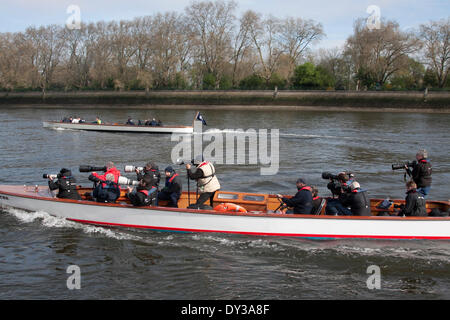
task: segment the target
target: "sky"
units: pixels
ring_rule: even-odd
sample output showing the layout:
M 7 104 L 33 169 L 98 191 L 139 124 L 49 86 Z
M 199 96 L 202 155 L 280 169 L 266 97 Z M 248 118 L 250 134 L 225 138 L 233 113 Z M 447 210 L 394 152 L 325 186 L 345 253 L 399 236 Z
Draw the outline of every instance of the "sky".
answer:
M 237 16 L 250 9 L 265 15 L 271 14 L 279 18 L 290 17 L 300 17 L 306 19 L 312 19 L 322 24 L 326 37 L 315 47 L 326 48 L 340 47 L 352 33 L 354 21 L 358 18 L 367 18 L 371 15 L 367 11 L 368 7 L 374 5 L 379 8 L 381 18 L 398 22 L 402 30 L 417 28 L 421 24 L 450 17 L 450 0 L 308 0 L 234 0 L 238 5 Z M 0 32 L 16 32 L 23 31 L 30 26 L 43 26 L 53 24 L 64 25 L 71 14 L 66 12 L 70 5 L 77 5 L 80 9 L 81 21 L 86 23 L 99 21 L 124 20 L 130 20 L 136 17 L 171 11 L 182 12 L 190 4 L 192 0 L 64 0 L 0 0 Z

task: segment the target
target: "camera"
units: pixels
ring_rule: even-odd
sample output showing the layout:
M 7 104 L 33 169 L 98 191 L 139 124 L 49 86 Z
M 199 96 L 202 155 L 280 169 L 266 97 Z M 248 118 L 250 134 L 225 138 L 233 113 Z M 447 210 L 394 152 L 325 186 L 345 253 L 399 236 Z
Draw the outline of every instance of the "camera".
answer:
M 337 180 L 338 178 L 338 176 L 336 175 L 334 175 L 329 172 L 323 172 L 322 175 L 322 179 L 324 179 L 329 180 L 329 179 L 333 180 Z
M 334 175 L 329 172 L 323 172 L 322 175 L 322 179 L 323 179 L 330 180 L 328 179 L 334 180 L 338 180 L 339 175 Z M 353 173 L 348 171 L 344 171 L 343 173 L 347 174 L 350 179 L 355 177 Z
M 43 174 L 43 179 L 49 179 L 47 178 L 55 179 L 60 178 L 60 174 Z
M 145 169 L 142 167 L 138 167 L 131 165 L 127 165 L 124 167 L 124 171 L 128 173 L 133 172 L 135 172 L 136 168 L 139 172 L 141 172 Z
M 139 185 L 139 181 L 132 180 L 126 177 L 122 176 L 120 176 L 118 180 L 118 184 L 123 185 L 137 186 Z
M 339 175 L 334 175 L 329 172 L 323 172 L 322 174 L 322 178 L 327 180 L 331 180 L 327 185 L 327 187 L 331 192 L 334 196 L 338 196 L 344 193 L 347 193 L 351 191 L 349 186 L 345 184 L 342 184 L 339 180 Z M 354 178 L 354 174 L 348 171 L 343 172 L 350 178 Z
M 106 166 L 102 167 L 98 167 L 86 165 L 80 165 L 79 170 L 80 172 L 84 172 L 101 171 L 106 172 L 107 170 Z
M 392 170 L 396 170 L 405 169 L 405 166 L 410 167 L 414 167 L 417 163 L 417 161 L 414 161 L 410 162 L 398 163 L 392 164 Z

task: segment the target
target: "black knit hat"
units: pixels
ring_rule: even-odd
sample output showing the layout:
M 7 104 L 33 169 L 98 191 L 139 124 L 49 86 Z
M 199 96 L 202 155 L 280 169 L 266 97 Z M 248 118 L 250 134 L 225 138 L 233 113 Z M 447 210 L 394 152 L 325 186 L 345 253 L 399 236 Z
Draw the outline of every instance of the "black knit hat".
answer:
M 176 171 L 170 166 L 169 166 L 165 168 L 165 171 L 168 172 L 172 173 Z

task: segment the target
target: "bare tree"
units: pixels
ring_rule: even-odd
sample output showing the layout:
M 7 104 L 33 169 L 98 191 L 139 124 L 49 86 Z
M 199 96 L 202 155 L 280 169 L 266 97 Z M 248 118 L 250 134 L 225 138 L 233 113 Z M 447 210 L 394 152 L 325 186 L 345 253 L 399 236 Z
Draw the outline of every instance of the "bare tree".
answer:
M 174 12 L 169 12 L 171 13 L 157 14 L 154 18 L 153 43 L 152 47 L 154 75 L 155 80 L 158 86 L 168 87 L 175 78 L 177 73 L 183 71 L 189 51 L 189 46 L 186 45 L 188 41 L 185 30 L 184 18 L 180 15 Z
M 252 44 L 250 32 L 251 25 L 252 21 L 250 16 L 248 14 L 244 14 L 240 19 L 239 30 L 235 35 L 233 41 L 233 49 L 232 62 L 233 66 L 232 77 L 232 82 L 233 86 L 236 86 L 238 80 L 237 75 L 240 68 L 240 65 L 245 57 L 249 54 L 252 49 Z
M 317 64 L 326 70 L 332 75 L 335 80 L 335 87 L 341 89 L 345 89 L 350 90 L 351 79 L 352 73 L 351 62 L 347 55 L 346 57 L 341 49 L 336 47 L 337 48 L 325 49 L 320 49 L 318 52 L 318 59 Z
M 100 88 L 105 88 L 109 78 L 113 77 L 113 71 L 111 66 L 113 65 L 112 56 L 113 58 L 112 35 L 111 29 L 106 22 L 98 22 L 94 24 L 92 23 L 88 25 L 88 32 L 90 40 L 90 45 L 92 52 L 92 66 L 90 70 L 90 75 L 93 81 L 97 82 Z
M 359 18 L 354 25 L 354 34 L 347 39 L 346 48 L 346 53 L 351 56 L 355 69 L 355 73 L 363 74 L 382 86 L 389 78 L 394 73 L 404 66 L 408 61 L 408 55 L 417 52 L 420 48 L 420 43 L 417 37 L 413 33 L 401 31 L 398 24 L 392 21 L 382 21 L 379 29 L 370 30 L 365 24 L 365 20 Z
M 290 74 L 288 78 L 292 75 L 295 67 L 299 62 L 299 58 L 303 55 L 310 45 L 320 40 L 324 35 L 323 29 L 322 25 L 311 20 L 305 20 L 301 18 L 297 18 L 289 17 L 280 22 L 280 41 L 283 51 L 289 58 L 289 64 Z
M 136 39 L 133 34 L 133 24 L 128 21 L 120 21 L 119 23 L 111 22 L 108 26 L 111 30 L 111 39 L 113 63 L 115 67 L 116 75 L 116 79 L 122 84 L 128 80 L 129 75 L 127 74 L 128 68 L 133 57 L 137 50 Z
M 228 2 L 218 1 L 213 2 L 209 1 L 198 2 L 196 1 L 186 8 L 186 14 L 188 18 L 191 37 L 191 44 L 194 48 L 195 59 L 200 61 L 205 66 L 206 72 L 212 74 L 215 78 L 215 87 L 218 88 L 227 62 L 231 60 L 232 53 L 231 38 L 235 18 L 234 14 L 237 4 L 233 1 Z
M 450 18 L 449 18 L 438 21 L 433 21 L 427 24 L 422 24 L 420 27 L 420 35 L 424 44 L 425 54 L 424 54 L 426 63 L 435 74 L 438 81 L 438 85 L 441 89 L 446 83 L 450 68 Z
M 26 38 L 31 42 L 34 50 L 31 56 L 32 64 L 37 72 L 39 80 L 39 85 L 42 90 L 43 96 L 45 97 L 46 90 L 51 82 L 56 68 L 61 61 L 61 59 L 65 45 L 64 29 L 55 25 L 50 25 L 50 26 L 37 29 L 33 27 L 28 28 L 25 33 Z
M 259 74 L 267 83 L 269 83 L 278 66 L 280 58 L 284 52 L 279 39 L 281 29 L 280 20 L 273 16 L 270 16 L 263 20 L 260 14 L 250 10 L 245 13 L 245 15 L 249 25 L 249 31 L 252 42 L 258 57 L 258 61 L 260 65 Z

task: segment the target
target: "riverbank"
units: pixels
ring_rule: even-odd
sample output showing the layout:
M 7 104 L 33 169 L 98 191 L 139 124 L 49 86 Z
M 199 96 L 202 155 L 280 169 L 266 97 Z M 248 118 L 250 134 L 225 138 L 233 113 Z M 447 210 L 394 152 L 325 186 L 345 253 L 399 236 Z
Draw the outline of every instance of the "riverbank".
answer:
M 147 93 L 143 91 L 119 92 L 100 92 L 47 92 L 44 98 L 41 92 L 18 93 L 0 93 L 0 107 L 30 107 L 53 108 L 57 107 L 110 108 L 121 108 L 125 107 L 163 109 L 203 109 L 230 110 L 234 109 L 245 110 L 319 110 L 380 111 L 380 109 L 388 111 L 450 112 L 450 92 L 430 92 L 426 95 L 422 92 L 378 92 L 334 91 L 194 91 L 151 91 Z

